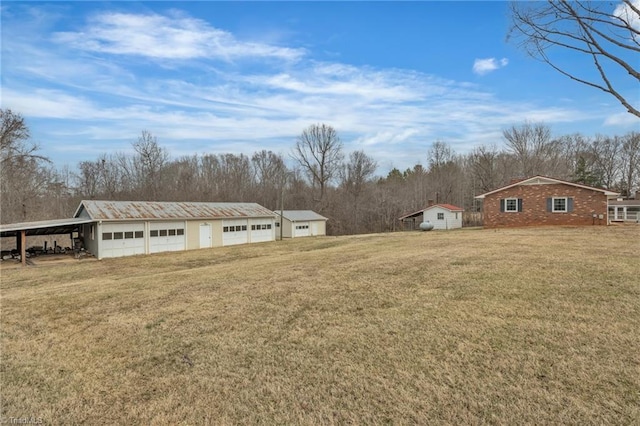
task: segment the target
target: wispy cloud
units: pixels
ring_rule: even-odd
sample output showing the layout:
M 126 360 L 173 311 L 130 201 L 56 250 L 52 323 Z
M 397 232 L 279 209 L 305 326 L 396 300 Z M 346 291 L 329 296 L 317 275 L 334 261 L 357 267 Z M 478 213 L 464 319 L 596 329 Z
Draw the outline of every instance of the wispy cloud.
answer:
M 475 59 L 473 66 L 473 72 L 479 75 L 484 75 L 491 72 L 508 65 L 508 59 L 506 58 L 499 59 L 493 58 L 487 58 L 483 59 Z
M 296 60 L 303 56 L 305 51 L 299 48 L 281 47 L 258 42 L 237 40 L 231 33 L 216 28 L 203 21 L 174 12 L 170 15 L 117 13 L 104 13 L 93 16 L 81 31 L 57 32 L 54 36 L 54 40 L 60 43 L 65 43 L 75 48 L 88 51 L 122 55 L 131 55 L 162 59 L 189 59 L 204 58 L 228 61 L 245 58 L 274 58 L 286 60 Z
M 203 152 L 228 152 L 240 149 L 247 153 L 265 148 L 286 153 L 293 145 L 296 136 L 310 124 L 324 122 L 337 128 L 347 150 L 362 149 L 379 160 L 381 167 L 409 167 L 425 157 L 429 144 L 436 140 L 446 140 L 462 153 L 476 145 L 497 143 L 502 128 L 528 119 L 553 124 L 585 118 L 585 112 L 568 108 L 546 107 L 521 101 L 500 99 L 483 87 L 410 70 L 355 66 L 337 62 L 313 61 L 298 47 L 277 47 L 258 42 L 241 42 L 232 34 L 215 28 L 203 21 L 173 12 L 163 15 L 108 13 L 95 16 L 81 25 L 82 31 L 58 32 L 52 39 L 46 31 L 39 33 L 36 27 L 27 35 L 3 23 L 5 34 L 18 34 L 14 37 L 3 37 L 2 52 L 24 52 L 3 64 L 3 107 L 11 107 L 37 123 L 32 130 L 39 135 L 47 156 L 63 150 L 65 162 L 96 158 L 94 153 L 126 149 L 142 129 L 149 129 L 175 155 Z M 259 65 L 246 68 L 219 66 L 220 60 L 238 60 L 249 57 L 257 60 Z M 478 67 L 485 72 L 507 65 L 507 60 L 486 59 Z M 171 61 L 171 67 L 157 67 L 149 57 Z

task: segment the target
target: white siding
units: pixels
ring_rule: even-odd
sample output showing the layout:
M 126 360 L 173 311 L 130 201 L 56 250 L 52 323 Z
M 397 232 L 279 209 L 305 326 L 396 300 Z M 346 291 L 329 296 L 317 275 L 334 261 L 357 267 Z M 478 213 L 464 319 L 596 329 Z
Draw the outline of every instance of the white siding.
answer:
M 424 211 L 423 216 L 423 221 L 429 221 L 434 225 L 434 229 L 441 229 L 439 230 L 462 228 L 462 212 L 452 212 L 447 209 L 436 206 Z

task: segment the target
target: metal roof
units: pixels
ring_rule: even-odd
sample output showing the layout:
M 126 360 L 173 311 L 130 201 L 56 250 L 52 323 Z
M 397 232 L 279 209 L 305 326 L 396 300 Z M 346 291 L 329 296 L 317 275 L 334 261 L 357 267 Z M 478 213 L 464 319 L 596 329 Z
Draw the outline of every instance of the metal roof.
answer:
M 161 202 L 139 201 L 114 201 L 82 200 L 74 215 L 78 218 L 84 211 L 92 220 L 113 221 L 142 219 L 147 220 L 182 219 L 206 219 L 252 217 L 273 217 L 274 213 L 268 209 L 256 203 L 217 203 L 195 202 Z
M 93 222 L 93 220 L 86 218 L 72 218 L 70 219 L 61 219 L 41 221 L 8 224 L 0 225 L 0 237 L 10 237 L 18 235 L 20 231 L 25 230 L 27 236 L 40 235 L 49 235 L 68 234 L 77 230 L 80 225 Z
M 329 219 L 313 211 L 309 210 L 282 210 L 282 216 L 288 220 L 292 222 L 304 221 L 325 220 Z M 278 216 L 280 216 L 280 209 L 274 212 Z
M 516 186 L 538 184 L 564 184 L 580 188 L 602 192 L 608 197 L 618 196 L 620 194 L 606 189 L 593 187 L 573 182 L 565 181 L 560 179 L 548 177 L 548 176 L 537 175 L 532 177 L 521 180 L 474 197 L 477 199 L 483 199 L 487 196 Z

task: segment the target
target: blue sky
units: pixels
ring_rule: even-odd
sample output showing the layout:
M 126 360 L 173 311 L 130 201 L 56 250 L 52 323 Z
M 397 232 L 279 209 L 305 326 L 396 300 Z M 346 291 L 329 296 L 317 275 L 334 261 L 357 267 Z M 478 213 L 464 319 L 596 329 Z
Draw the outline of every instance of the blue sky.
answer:
M 639 121 L 608 95 L 573 82 L 531 58 L 506 40 L 509 23 L 507 2 L 2 2 L 2 107 L 21 113 L 27 120 L 34 139 L 55 164 L 74 166 L 81 160 L 95 160 L 100 153 L 128 152 L 143 129 L 152 132 L 173 157 L 198 153 L 251 153 L 265 148 L 288 156 L 297 136 L 312 123 L 327 123 L 338 131 L 347 152 L 362 149 L 378 161 L 380 175 L 394 167 L 402 169 L 426 162 L 427 151 L 434 141 L 446 141 L 458 153 L 466 153 L 479 144 L 502 144 L 502 129 L 528 121 L 547 123 L 555 135 L 571 133 L 620 135 L 639 128 Z M 639 97 L 637 84 L 632 81 L 622 90 L 630 97 Z M 573 67 L 588 67 L 588 63 L 574 63 Z

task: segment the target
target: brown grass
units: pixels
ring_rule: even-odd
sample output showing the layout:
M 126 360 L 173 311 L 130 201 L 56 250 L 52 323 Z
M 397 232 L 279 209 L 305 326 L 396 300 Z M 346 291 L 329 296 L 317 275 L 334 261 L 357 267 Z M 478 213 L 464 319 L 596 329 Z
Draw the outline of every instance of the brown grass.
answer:
M 284 424 L 438 424 L 636 424 L 640 423 L 640 227 L 595 227 L 400 233 L 354 237 L 304 239 L 265 244 L 1 271 L 2 418 L 40 417 L 47 423 L 152 423 L 220 424 L 241 423 Z

